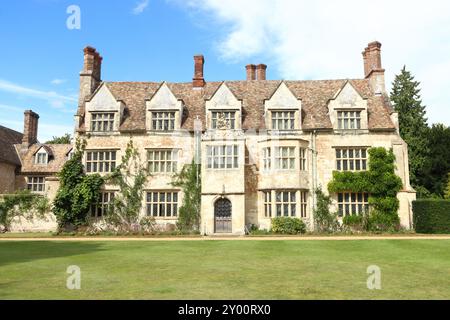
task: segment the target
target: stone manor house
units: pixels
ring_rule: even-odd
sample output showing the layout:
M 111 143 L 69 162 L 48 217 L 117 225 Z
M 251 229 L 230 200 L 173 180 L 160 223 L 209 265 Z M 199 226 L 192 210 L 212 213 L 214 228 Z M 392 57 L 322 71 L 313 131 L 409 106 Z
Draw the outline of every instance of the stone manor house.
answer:
M 326 193 L 333 171 L 360 171 L 368 169 L 368 148 L 373 147 L 392 148 L 396 157 L 396 172 L 403 182 L 403 188 L 398 195 L 400 202 L 399 216 L 404 227 L 410 228 L 412 223 L 411 203 L 415 198 L 415 191 L 410 187 L 407 145 L 399 135 L 398 118 L 390 103 L 385 87 L 384 70 L 381 63 L 381 43 L 372 41 L 363 52 L 364 77 L 360 79 L 305 81 L 266 80 L 266 64 L 246 65 L 246 80 L 209 82 L 204 78 L 204 56 L 194 55 L 194 76 L 191 82 L 180 83 L 158 82 L 103 82 L 101 75 L 102 57 L 93 47 L 84 48 L 84 64 L 81 72 L 78 109 L 75 119 L 75 136 L 88 138 L 84 159 L 86 172 L 105 174 L 117 166 L 131 137 L 152 172 L 145 187 L 141 215 L 153 216 L 160 226 L 175 223 L 183 198 L 182 191 L 172 186 L 173 174 L 195 158 L 201 165 L 202 200 L 201 205 L 201 232 L 205 234 L 225 233 L 244 234 L 246 226 L 253 224 L 263 228 L 270 228 L 271 218 L 285 216 L 301 218 L 313 229 L 312 214 L 316 202 L 314 190 L 320 186 Z M 72 152 L 72 145 L 48 145 L 37 143 L 38 114 L 26 110 L 23 135 L 0 126 L 0 193 L 7 193 L 25 187 L 53 198 L 58 187 L 56 175 Z M 332 194 L 339 216 L 359 214 L 368 207 L 368 194 L 349 193 Z M 118 189 L 112 185 L 104 185 L 98 207 L 92 211 L 92 219 L 101 219 Z M 21 223 L 17 229 L 55 229 L 55 219 L 50 215 L 47 222 Z

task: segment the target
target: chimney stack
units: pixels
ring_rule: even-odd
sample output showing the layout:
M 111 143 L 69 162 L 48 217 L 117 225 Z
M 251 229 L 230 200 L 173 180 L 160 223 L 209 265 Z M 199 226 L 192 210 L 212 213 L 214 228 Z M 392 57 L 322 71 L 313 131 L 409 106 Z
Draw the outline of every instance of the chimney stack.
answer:
M 83 69 L 80 73 L 80 84 L 79 105 L 82 105 L 86 97 L 93 93 L 101 82 L 101 70 L 102 58 L 95 48 L 88 46 L 84 48 L 84 60 Z
M 31 145 L 38 142 L 37 141 L 38 127 L 38 123 L 39 115 L 31 110 L 26 110 L 24 113 L 24 130 L 23 134 L 22 145 L 27 148 Z
M 247 81 L 256 80 L 256 65 L 252 64 L 250 64 L 246 66 L 246 69 Z
M 263 64 L 260 64 L 256 66 L 257 78 L 257 80 L 266 80 L 266 73 L 267 65 Z
M 366 78 L 370 76 L 372 72 L 376 71 L 380 72 L 380 71 L 384 72 L 384 69 L 382 69 L 381 58 L 381 48 L 382 44 L 378 41 L 374 41 L 374 42 L 369 43 L 365 50 L 362 54 L 363 54 L 364 62 L 364 68 L 365 76 Z
M 369 80 L 370 85 L 374 93 L 378 95 L 386 94 L 385 83 L 385 76 L 384 78 L 385 69 L 382 68 L 381 57 L 381 49 L 382 43 L 375 41 L 368 44 L 363 53 L 364 65 L 364 70 L 365 78 Z
M 195 55 L 194 58 L 194 68 L 193 87 L 196 88 L 203 88 L 205 84 L 203 69 L 204 67 L 204 56 L 202 55 Z

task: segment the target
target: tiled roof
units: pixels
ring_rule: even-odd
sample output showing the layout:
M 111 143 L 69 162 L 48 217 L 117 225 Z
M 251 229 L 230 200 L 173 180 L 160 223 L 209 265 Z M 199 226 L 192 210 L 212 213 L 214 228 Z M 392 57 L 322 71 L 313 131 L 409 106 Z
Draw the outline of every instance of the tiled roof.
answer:
M 27 174 L 54 174 L 60 171 L 67 159 L 67 155 L 72 148 L 72 145 L 68 144 L 34 144 L 27 149 L 22 151 L 20 145 L 15 145 L 22 162 L 21 172 Z M 35 164 L 34 160 L 34 156 L 39 149 L 44 146 L 45 150 L 50 150 L 49 155 L 49 162 L 45 165 L 39 164 Z
M 20 166 L 20 160 L 15 150 L 14 145 L 22 142 L 22 137 L 23 137 L 22 133 L 17 132 L 11 129 L 1 126 L 0 127 L 0 162 L 5 162 Z
M 299 81 L 284 81 L 288 87 L 296 97 L 302 101 L 303 122 L 301 127 L 305 130 L 320 129 L 332 129 L 331 122 L 328 113 L 328 101 L 349 81 L 362 96 L 368 99 L 369 129 L 374 130 L 391 130 L 396 129 L 390 118 L 391 108 L 387 98 L 373 94 L 367 79 L 358 80 L 321 80 Z M 145 131 L 145 101 L 151 99 L 162 83 L 156 82 L 104 82 L 115 98 L 124 102 L 126 106 L 125 115 L 120 127 L 121 131 Z M 226 85 L 243 104 L 243 129 L 265 129 L 264 112 L 264 101 L 271 97 L 282 81 L 265 80 L 267 81 L 225 81 Z M 194 121 L 197 117 L 205 124 L 205 101 L 211 98 L 215 92 L 223 82 L 207 82 L 204 88 L 194 89 L 191 82 L 187 83 L 166 83 L 175 96 L 183 101 L 186 109 L 183 117 L 182 128 L 193 131 Z M 84 106 L 80 106 L 79 114 L 84 116 Z M 84 129 L 83 124 L 80 129 Z

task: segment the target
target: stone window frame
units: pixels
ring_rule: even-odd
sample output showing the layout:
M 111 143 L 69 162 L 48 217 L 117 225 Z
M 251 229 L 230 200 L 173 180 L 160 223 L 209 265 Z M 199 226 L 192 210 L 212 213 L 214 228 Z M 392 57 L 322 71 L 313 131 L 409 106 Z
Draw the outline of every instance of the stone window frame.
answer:
M 362 126 L 361 124 L 362 122 L 362 110 L 348 109 L 338 109 L 340 110 L 336 110 L 337 122 L 337 129 L 340 130 L 361 130 Z M 345 128 L 345 127 L 347 123 L 348 128 Z M 353 124 L 353 127 L 351 127 L 351 124 Z
M 114 132 L 115 128 L 115 120 L 116 116 L 115 113 L 117 112 L 105 111 L 91 111 L 90 114 L 90 132 L 96 133 L 113 132 Z
M 206 170 L 232 170 L 239 169 L 239 144 L 219 144 L 217 145 L 206 145 Z M 231 152 L 229 154 L 229 148 L 231 148 Z M 216 155 L 216 150 L 219 150 Z
M 45 183 L 46 181 L 45 176 L 28 176 L 27 179 L 27 190 L 28 190 L 34 193 L 44 193 L 45 191 Z
M 112 203 L 114 200 L 116 193 L 115 191 L 111 191 L 105 190 L 106 191 L 101 191 L 99 194 L 99 200 L 97 204 L 92 205 L 90 210 L 90 214 L 92 218 L 101 218 L 107 215 L 113 205 Z
M 279 109 L 274 109 L 270 111 L 271 113 L 271 128 L 272 130 L 281 131 L 290 131 L 297 130 L 296 123 L 296 116 L 297 110 L 291 110 L 285 109 L 287 110 Z M 289 124 L 288 128 L 285 125 L 287 120 Z M 279 124 L 283 124 L 281 128 Z M 288 116 L 285 115 L 288 114 Z
M 337 193 L 337 201 L 338 215 L 340 218 L 351 215 L 360 215 L 364 213 L 368 213 L 370 209 L 368 200 L 369 196 L 369 193 L 361 192 L 360 193 L 354 192 L 344 192 L 340 193 Z
M 145 190 L 145 215 L 157 219 L 178 219 L 179 214 L 180 202 L 180 194 L 179 190 Z M 170 215 L 167 215 L 168 209 L 170 207 Z M 163 193 L 164 199 L 162 200 L 161 196 Z M 170 201 L 167 200 L 170 193 Z M 163 210 L 163 215 L 160 214 Z M 156 202 L 155 199 L 155 194 L 156 196 Z
M 271 147 L 266 147 L 262 148 L 262 156 L 263 166 L 262 166 L 264 171 L 270 171 L 272 168 L 272 156 Z
M 147 167 L 149 171 L 153 174 L 172 174 L 178 172 L 179 150 L 181 149 L 175 148 L 146 148 L 147 154 Z M 159 159 L 154 159 L 157 152 L 159 155 Z M 170 163 L 170 171 L 167 171 L 168 165 Z M 161 171 L 162 164 L 166 170 Z M 158 170 L 155 170 L 156 164 L 158 164 Z M 164 159 L 163 160 L 161 154 L 165 154 Z M 153 153 L 153 159 L 149 156 Z M 170 159 L 168 159 L 168 155 L 170 155 Z
M 226 130 L 236 130 L 237 125 L 236 127 L 237 120 L 238 110 L 230 110 L 226 109 L 222 110 L 216 109 L 210 110 L 211 120 L 210 121 L 210 128 L 214 130 L 221 130 L 217 126 L 218 117 L 220 114 L 224 116 L 224 120 L 226 121 Z
M 85 150 L 85 161 L 84 159 L 86 173 L 110 173 L 116 168 L 117 164 L 117 149 L 106 149 L 104 150 Z M 104 164 L 108 164 L 108 169 L 107 171 Z M 94 155 L 96 155 L 96 159 L 94 159 Z M 102 170 L 98 170 L 101 166 Z M 96 169 L 94 171 L 94 165 Z M 99 156 L 102 155 L 102 157 Z M 108 155 L 108 157 L 105 156 Z
M 178 110 L 150 110 L 150 130 L 158 132 L 172 132 L 178 129 L 176 124 L 177 120 L 177 116 Z M 165 126 L 163 123 L 167 121 L 168 126 Z
M 48 152 L 41 148 L 34 156 L 34 163 L 38 165 L 47 165 L 49 161 L 49 157 Z
M 335 153 L 336 157 L 336 170 L 343 172 L 359 172 L 368 170 L 368 147 L 336 147 Z M 359 156 L 356 155 L 359 154 Z
M 307 218 L 308 200 L 308 190 L 304 190 L 288 189 L 284 190 L 280 189 L 262 190 L 263 213 L 265 218 L 286 217 Z M 288 210 L 288 215 L 285 215 L 285 208 L 289 209 Z M 282 198 L 276 198 L 279 194 Z M 287 195 L 287 201 L 285 201 L 285 195 Z M 294 208 L 294 214 L 292 214 L 292 208 Z M 277 214 L 280 212 L 281 215 Z M 280 209 L 281 211 L 277 210 Z
M 276 146 L 275 145 L 273 154 L 274 158 L 274 166 L 276 170 L 284 170 L 282 171 L 296 170 L 296 155 L 297 147 L 293 146 Z M 286 161 L 287 167 L 283 168 L 284 161 Z M 287 148 L 287 154 L 284 154 L 283 150 Z

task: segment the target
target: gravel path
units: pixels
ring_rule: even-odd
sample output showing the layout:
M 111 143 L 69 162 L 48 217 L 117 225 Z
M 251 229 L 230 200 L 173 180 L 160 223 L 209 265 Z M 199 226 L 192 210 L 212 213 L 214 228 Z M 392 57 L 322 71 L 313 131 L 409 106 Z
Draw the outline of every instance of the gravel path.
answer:
M 4 237 L 0 237 L 0 241 L 81 241 L 262 241 L 260 240 L 267 241 L 351 241 L 374 240 L 450 240 L 450 235 L 440 236 L 442 235 L 432 236 L 427 235 L 409 236 L 404 236 L 394 235 L 392 236 L 301 236 L 297 237 L 295 236 L 289 237 L 285 236 L 275 237 L 262 237 L 252 236 L 254 237 L 222 236 L 196 237 L 56 237 L 58 236 L 53 237 L 41 238 L 37 237 L 33 238 Z

